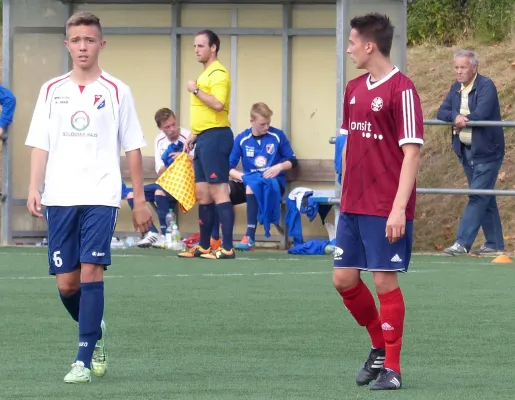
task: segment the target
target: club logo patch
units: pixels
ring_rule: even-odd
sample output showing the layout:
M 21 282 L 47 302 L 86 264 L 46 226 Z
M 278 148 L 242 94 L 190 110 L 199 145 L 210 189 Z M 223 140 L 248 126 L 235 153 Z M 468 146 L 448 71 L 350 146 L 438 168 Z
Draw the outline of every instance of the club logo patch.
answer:
M 376 112 L 380 111 L 382 109 L 383 105 L 383 100 L 381 97 L 377 97 L 372 101 L 371 106 L 372 110 Z
M 105 107 L 105 100 L 102 95 L 95 95 L 94 104 L 98 110 L 103 109 L 101 108 Z
M 90 123 L 90 119 L 88 115 L 83 111 L 77 111 L 72 115 L 71 120 L 71 124 L 74 129 L 78 131 L 82 131 L 86 129 L 89 125 Z
M 261 168 L 265 167 L 267 163 L 267 159 L 263 156 L 258 156 L 255 160 L 255 165 L 257 168 Z

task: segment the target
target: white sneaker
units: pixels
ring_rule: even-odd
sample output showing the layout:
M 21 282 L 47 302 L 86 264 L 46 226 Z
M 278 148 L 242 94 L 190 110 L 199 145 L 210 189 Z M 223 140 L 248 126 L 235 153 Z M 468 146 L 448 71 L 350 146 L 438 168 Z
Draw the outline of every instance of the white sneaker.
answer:
M 64 381 L 67 383 L 87 383 L 91 382 L 91 372 L 89 368 L 85 368 L 83 361 L 77 361 L 72 364 L 72 368 L 70 372 L 65 376 Z
M 166 247 L 166 243 L 165 236 L 161 235 L 159 239 L 154 243 L 152 245 L 153 248 L 165 249 Z
M 137 247 L 144 248 L 148 248 L 152 246 L 153 244 L 159 240 L 161 236 L 157 233 L 149 231 L 137 244 Z

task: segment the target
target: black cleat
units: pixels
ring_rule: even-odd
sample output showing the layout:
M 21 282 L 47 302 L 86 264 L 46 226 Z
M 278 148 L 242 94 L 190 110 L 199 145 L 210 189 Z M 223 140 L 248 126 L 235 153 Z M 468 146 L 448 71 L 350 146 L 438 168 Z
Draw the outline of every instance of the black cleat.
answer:
M 358 386 L 368 385 L 371 381 L 375 380 L 378 376 L 383 367 L 385 359 L 385 351 L 384 347 L 379 349 L 372 349 L 369 354 L 368 358 L 363 367 L 358 373 L 356 378 L 356 382 Z
M 380 372 L 375 382 L 370 388 L 370 390 L 394 390 L 401 389 L 402 385 L 402 380 L 401 375 L 390 369 L 383 368 Z

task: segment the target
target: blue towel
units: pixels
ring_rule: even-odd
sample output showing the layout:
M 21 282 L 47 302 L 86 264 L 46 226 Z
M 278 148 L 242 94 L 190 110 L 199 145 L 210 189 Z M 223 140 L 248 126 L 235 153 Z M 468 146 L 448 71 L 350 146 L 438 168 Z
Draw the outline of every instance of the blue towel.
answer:
M 347 139 L 347 135 L 339 135 L 336 139 L 335 148 L 335 152 L 334 165 L 335 171 L 338 175 L 338 181 L 341 185 L 342 171 L 342 153 Z
M 270 228 L 271 224 L 278 224 L 280 221 L 280 208 L 282 199 L 280 185 L 276 178 L 263 178 L 260 172 L 256 172 L 243 175 L 243 183 L 251 188 L 258 203 L 258 223 L 262 224 L 264 228 L 266 237 L 270 237 Z
M 304 243 L 303 238 L 302 231 L 302 227 L 301 214 L 304 208 L 305 212 L 305 204 L 309 198 L 314 192 L 309 190 L 302 193 L 303 196 L 300 211 L 297 207 L 296 200 L 293 200 L 287 197 L 286 202 L 286 207 L 287 209 L 285 217 L 285 224 L 288 231 L 288 236 L 293 238 L 293 244 L 296 245 Z
M 301 215 L 305 214 L 311 222 L 319 215 L 324 225 L 328 214 L 333 206 L 329 205 L 322 205 L 314 201 L 312 197 L 314 191 L 307 191 L 303 193 L 300 210 L 298 210 L 295 200 L 291 200 L 288 196 L 286 200 L 286 207 L 285 224 L 288 230 L 288 236 L 292 238 L 294 246 L 303 244 L 302 225 Z
M 172 164 L 174 160 L 173 158 L 169 156 L 172 153 L 178 152 L 182 152 L 184 148 L 184 143 L 180 141 L 179 141 L 175 144 L 170 144 L 166 150 L 162 154 L 161 158 L 164 163 L 166 168 L 167 168 Z
M 321 219 L 323 224 L 325 224 L 325 220 L 332 207 L 332 205 L 325 204 L 321 204 L 315 201 L 312 196 L 304 197 L 302 204 L 300 212 L 301 214 L 305 214 L 308 218 L 311 223 L 315 219 L 318 214 Z
M 299 244 L 287 250 L 288 254 L 303 255 L 325 255 L 325 249 L 327 245 L 331 244 L 335 244 L 334 238 L 333 241 L 325 240 L 326 241 L 320 240 L 314 240 L 307 242 L 303 244 Z
M 315 202 L 313 198 L 309 197 L 307 200 L 307 204 L 304 211 L 301 207 L 301 213 L 306 214 L 311 222 L 316 218 L 317 214 L 319 215 L 322 221 L 322 224 L 325 224 L 325 221 L 333 205 L 327 204 L 322 204 Z

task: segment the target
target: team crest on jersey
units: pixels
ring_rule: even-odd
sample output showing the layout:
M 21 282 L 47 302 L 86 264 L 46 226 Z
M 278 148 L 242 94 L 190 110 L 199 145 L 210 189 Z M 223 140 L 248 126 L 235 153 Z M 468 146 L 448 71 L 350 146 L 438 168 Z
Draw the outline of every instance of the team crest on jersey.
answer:
M 271 155 L 272 154 L 274 153 L 275 146 L 272 142 L 271 144 L 267 144 L 266 147 L 266 152 Z
M 86 129 L 89 125 L 90 123 L 90 119 L 86 112 L 82 111 L 77 111 L 72 115 L 71 120 L 71 124 L 74 129 L 78 131 L 82 131 Z
M 105 100 L 103 96 L 101 95 L 95 95 L 94 104 L 96 107 L 96 108 L 100 110 L 101 109 L 105 106 Z
M 383 100 L 381 97 L 378 97 L 374 98 L 371 104 L 371 106 L 372 110 L 376 112 L 381 110 L 383 106 Z
M 266 166 L 267 160 L 264 156 L 258 156 L 255 160 L 255 166 L 258 168 L 262 168 Z

